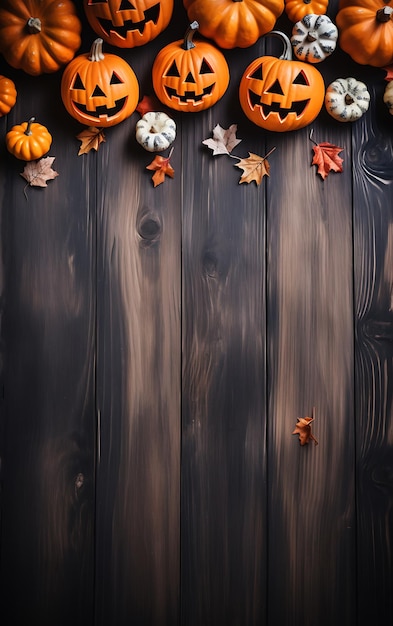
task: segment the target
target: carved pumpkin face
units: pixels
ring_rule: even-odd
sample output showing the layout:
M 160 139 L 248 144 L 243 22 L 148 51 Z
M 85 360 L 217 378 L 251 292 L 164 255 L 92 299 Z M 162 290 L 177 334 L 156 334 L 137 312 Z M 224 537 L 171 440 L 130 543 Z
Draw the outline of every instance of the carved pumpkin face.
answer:
M 139 100 L 139 85 L 135 74 L 126 61 L 116 55 L 110 54 L 102 55 L 102 39 L 97 39 L 93 45 L 90 53 L 80 55 L 70 62 L 63 73 L 61 85 L 61 94 L 63 102 L 69 114 L 84 125 L 96 127 L 108 127 L 118 124 L 133 113 Z
M 86 16 L 93 30 L 109 44 L 122 48 L 131 48 L 143 45 L 154 39 L 158 35 L 168 26 L 173 10 L 174 0 L 84 0 L 84 7 Z
M 240 81 L 239 96 L 241 107 L 248 118 L 257 125 L 267 130 L 281 132 L 300 129 L 313 121 L 321 110 L 324 100 L 325 89 L 322 75 L 314 66 L 297 60 L 291 60 L 290 51 L 291 44 L 288 39 L 289 50 L 286 50 L 287 57 L 278 59 L 274 57 L 266 56 L 255 59 L 246 69 Z
M 229 84 L 229 69 L 224 56 L 215 46 L 202 40 L 195 45 L 192 41 L 193 35 L 198 26 L 195 21 L 187 32 L 184 40 L 180 40 L 167 45 L 159 52 L 153 64 L 152 73 L 153 88 L 157 96 L 163 104 L 175 110 L 187 112 L 197 112 L 213 106 L 224 94 Z

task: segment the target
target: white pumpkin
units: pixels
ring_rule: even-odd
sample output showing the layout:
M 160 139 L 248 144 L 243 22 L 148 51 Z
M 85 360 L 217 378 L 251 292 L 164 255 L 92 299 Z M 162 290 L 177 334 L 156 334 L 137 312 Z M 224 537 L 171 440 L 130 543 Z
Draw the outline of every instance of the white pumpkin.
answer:
M 333 53 L 336 47 L 338 36 L 338 30 L 336 26 L 327 15 L 308 14 L 304 16 L 302 20 L 298 21 L 294 26 L 292 32 L 291 42 L 295 56 L 299 59 L 314 64 L 321 62 Z
M 136 139 L 148 152 L 160 152 L 166 150 L 172 144 L 176 137 L 176 122 L 164 112 L 148 112 L 136 123 Z
M 352 77 L 347 78 L 339 78 L 334 81 L 327 87 L 325 95 L 325 106 L 327 111 L 332 117 L 341 122 L 349 122 L 356 121 L 368 110 L 370 101 L 370 94 L 365 84 Z
M 384 92 L 383 100 L 389 110 L 389 113 L 393 115 L 393 81 L 389 81 L 386 86 Z

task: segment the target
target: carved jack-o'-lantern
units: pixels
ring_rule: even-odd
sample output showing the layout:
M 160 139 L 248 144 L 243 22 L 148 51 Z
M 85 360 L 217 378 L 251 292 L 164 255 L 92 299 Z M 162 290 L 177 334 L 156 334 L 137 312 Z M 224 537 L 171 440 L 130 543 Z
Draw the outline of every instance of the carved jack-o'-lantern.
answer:
M 85 13 L 92 29 L 104 40 L 112 45 L 122 48 L 131 48 L 143 45 L 154 39 L 168 26 L 173 10 L 174 0 L 84 0 Z
M 90 53 L 79 55 L 69 63 L 63 73 L 61 85 L 61 96 L 68 113 L 84 125 L 96 127 L 108 127 L 118 124 L 133 113 L 137 105 L 139 97 L 139 87 L 137 78 L 134 72 L 127 62 L 117 55 L 102 53 L 102 39 L 98 38 L 93 43 Z
M 164 47 L 155 58 L 152 69 L 152 78 L 154 91 L 162 103 L 175 110 L 187 112 L 197 112 L 213 106 L 224 94 L 229 84 L 229 69 L 224 56 L 216 47 L 208 42 L 200 41 L 195 45 L 193 37 L 199 26 L 196 21 L 189 26 L 184 39 L 173 42 Z
M 279 58 L 268 56 L 257 58 L 247 67 L 240 81 L 239 96 L 241 107 L 248 118 L 257 125 L 267 130 L 281 132 L 300 129 L 313 121 L 317 116 L 323 106 L 325 90 L 323 78 L 319 71 L 312 65 L 296 60 L 292 60 L 292 52 L 290 40 L 287 36 L 279 31 L 271 31 L 270 35 L 278 36 L 283 42 L 285 49 L 283 55 Z

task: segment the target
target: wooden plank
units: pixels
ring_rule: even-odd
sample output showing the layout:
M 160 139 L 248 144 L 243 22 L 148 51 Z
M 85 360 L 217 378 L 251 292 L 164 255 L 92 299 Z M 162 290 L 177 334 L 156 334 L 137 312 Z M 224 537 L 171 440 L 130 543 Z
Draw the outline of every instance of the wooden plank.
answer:
M 393 364 L 392 331 L 393 235 L 392 148 L 390 138 L 391 118 L 382 100 L 385 84 L 383 80 L 384 72 L 370 69 L 364 76 L 371 93 L 370 113 L 360 120 L 353 132 L 354 234 L 356 341 L 356 374 L 357 441 L 358 574 L 359 586 L 358 602 L 359 625 L 374 624 L 389 626 L 393 620 L 393 600 L 392 596 L 393 574 L 391 545 L 393 541 L 392 518 L 392 445 L 393 441 L 392 400 Z
M 180 362 L 181 230 L 181 183 L 180 148 L 175 147 L 173 158 L 175 177 L 154 189 L 151 172 L 145 169 L 155 155 L 144 150 L 135 140 L 135 123 L 141 116 L 135 112 L 128 121 L 106 131 L 107 141 L 98 154 L 98 299 L 98 406 L 100 418 L 100 439 L 97 472 L 97 538 L 96 623 L 105 626 L 110 623 L 167 626 L 177 624 L 179 615 L 180 519 Z M 141 87 L 141 96 L 151 94 L 147 86 L 154 54 L 161 42 L 142 50 L 123 51 L 122 55 L 135 68 Z
M 247 149 L 264 156 L 265 144 L 263 134 L 256 138 L 254 129 L 245 134 L 246 125 L 237 103 L 237 85 L 242 66 L 234 62 L 231 66 L 231 87 L 225 98 L 231 104 L 228 110 L 224 103 L 189 119 L 183 141 L 183 367 L 182 467 L 182 623 L 191 626 L 220 624 L 248 626 L 265 623 L 266 601 L 266 534 L 265 401 L 265 185 L 238 184 L 242 171 L 233 168 L 235 161 L 226 156 L 213 157 L 212 151 L 201 145 L 202 140 L 210 137 L 217 122 L 224 128 L 239 122 L 237 137 L 244 141 L 232 152 L 243 157 L 248 157 Z
M 313 125 L 315 141 L 327 141 L 344 148 L 344 173 L 331 175 L 323 182 L 311 165 L 310 127 L 274 138 L 277 146 L 275 162 L 268 184 L 268 267 L 267 314 L 269 393 L 268 427 L 269 527 L 268 576 L 269 624 L 333 625 L 355 623 L 354 426 L 353 384 L 352 220 L 350 156 L 351 148 L 348 128 L 332 121 L 323 112 Z M 320 444 L 300 446 L 297 436 L 292 435 L 298 417 L 312 416 L 313 406 L 315 410 L 314 433 Z
M 25 182 L 20 175 L 25 163 L 14 158 L 1 146 L 2 179 L 1 186 L 2 254 L 4 264 L 2 345 L 5 362 L 4 383 L 4 439 L 1 458 L 3 513 L 1 535 L 1 621 L 11 626 L 32 622 L 47 625 L 69 626 L 90 623 L 93 603 L 94 449 L 95 408 L 94 397 L 95 315 L 94 277 L 95 249 L 94 245 L 95 217 L 91 210 L 94 205 L 95 177 L 78 157 L 74 123 L 68 120 L 61 103 L 58 76 L 28 77 L 3 65 L 0 73 L 13 77 L 17 87 L 19 100 L 7 119 L 7 129 L 33 115 L 52 132 L 53 142 L 50 154 L 56 157 L 53 167 L 60 175 L 44 189 L 29 187 L 24 195 Z

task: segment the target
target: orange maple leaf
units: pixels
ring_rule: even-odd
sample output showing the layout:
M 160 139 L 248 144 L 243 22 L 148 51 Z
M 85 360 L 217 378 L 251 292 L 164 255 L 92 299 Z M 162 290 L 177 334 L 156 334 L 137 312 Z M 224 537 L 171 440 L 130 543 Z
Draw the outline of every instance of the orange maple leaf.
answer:
M 81 141 L 81 145 L 77 156 L 88 153 L 91 149 L 98 151 L 99 147 L 101 143 L 106 141 L 104 133 L 102 128 L 89 127 L 77 135 L 77 138 Z
M 173 148 L 168 157 L 164 157 L 158 154 L 154 159 L 146 168 L 146 169 L 155 171 L 152 177 L 154 187 L 159 185 L 165 181 L 165 177 L 166 175 L 174 179 L 174 170 L 170 163 L 170 159 L 172 154 Z
M 238 183 L 248 183 L 255 181 L 258 186 L 265 175 L 270 176 L 270 165 L 267 158 L 275 149 L 275 147 L 264 157 L 262 157 L 253 153 L 249 152 L 249 157 L 245 159 L 240 159 L 239 163 L 233 164 L 237 167 L 243 169 L 243 173 Z
M 308 444 L 310 440 L 314 441 L 315 445 L 318 445 L 318 441 L 314 436 L 311 431 L 311 423 L 315 420 L 314 415 L 315 409 L 314 407 L 312 413 L 313 417 L 307 417 L 297 418 L 296 426 L 292 434 L 299 434 L 299 441 L 301 446 Z
M 136 111 L 139 112 L 142 117 L 148 112 L 155 111 L 159 111 L 162 106 L 158 99 L 154 96 L 147 96 L 145 95 L 139 102 L 136 108 Z
M 318 166 L 317 172 L 324 180 L 331 171 L 338 172 L 342 172 L 343 170 L 342 164 L 343 160 L 338 154 L 344 149 L 328 142 L 322 142 L 313 146 L 314 157 L 311 164 Z

